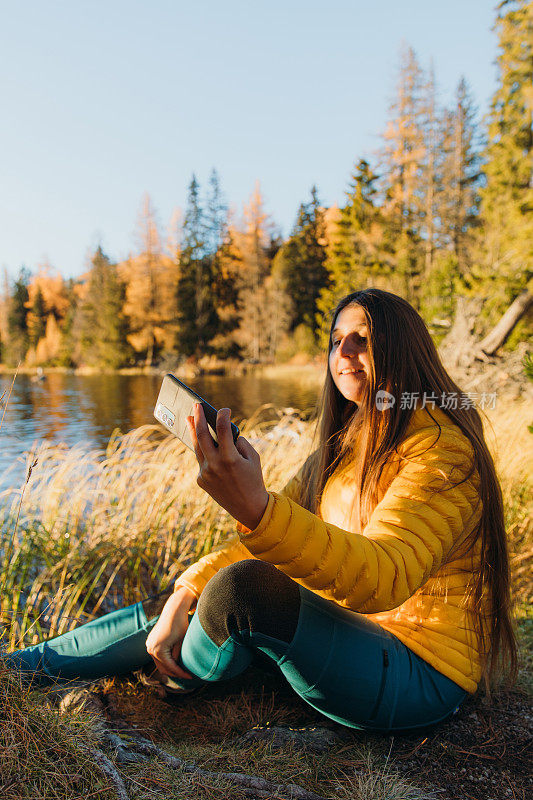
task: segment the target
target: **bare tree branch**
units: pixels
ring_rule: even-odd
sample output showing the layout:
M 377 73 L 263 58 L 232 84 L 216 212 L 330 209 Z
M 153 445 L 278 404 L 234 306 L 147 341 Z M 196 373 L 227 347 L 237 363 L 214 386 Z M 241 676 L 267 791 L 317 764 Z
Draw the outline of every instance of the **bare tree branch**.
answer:
M 514 300 L 495 327 L 490 331 L 478 345 L 478 347 L 485 355 L 494 355 L 499 348 L 503 345 L 520 319 L 524 316 L 533 304 L 533 294 L 525 290 Z

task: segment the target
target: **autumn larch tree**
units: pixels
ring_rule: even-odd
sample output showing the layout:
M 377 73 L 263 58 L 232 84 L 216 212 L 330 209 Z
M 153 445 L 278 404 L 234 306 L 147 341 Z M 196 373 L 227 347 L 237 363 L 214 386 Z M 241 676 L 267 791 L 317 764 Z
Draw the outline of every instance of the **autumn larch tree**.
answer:
M 126 298 L 123 311 L 129 322 L 128 340 L 137 354 L 143 356 L 146 364 L 151 365 L 165 350 L 171 352 L 175 346 L 176 330 L 175 309 L 177 276 L 175 260 L 163 252 L 156 214 L 148 194 L 144 196 L 137 227 L 138 253 L 118 265 L 118 274 L 120 279 L 126 286 Z
M 269 217 L 265 212 L 259 182 L 257 181 L 249 203 L 244 206 L 244 228 L 239 233 L 237 242 L 242 258 L 239 294 L 239 309 L 240 323 L 237 335 L 237 340 L 246 356 L 256 362 L 264 361 L 270 359 L 275 348 L 274 342 L 278 337 L 279 329 L 285 316 L 283 306 L 284 293 L 280 291 L 279 282 L 267 280 L 270 276 L 272 239 L 271 235 L 272 227 Z
M 425 111 L 423 101 L 424 76 L 413 48 L 407 48 L 402 51 L 396 98 L 391 107 L 391 115 L 384 134 L 385 144 L 382 152 L 381 167 L 383 183 L 382 192 L 384 196 L 383 210 L 395 249 L 394 284 L 393 288 L 406 294 L 407 299 L 417 308 L 419 304 L 425 253 L 422 244 L 423 222 L 425 213 L 426 197 L 424 174 L 424 165 L 426 154 L 426 146 L 424 134 L 424 119 Z

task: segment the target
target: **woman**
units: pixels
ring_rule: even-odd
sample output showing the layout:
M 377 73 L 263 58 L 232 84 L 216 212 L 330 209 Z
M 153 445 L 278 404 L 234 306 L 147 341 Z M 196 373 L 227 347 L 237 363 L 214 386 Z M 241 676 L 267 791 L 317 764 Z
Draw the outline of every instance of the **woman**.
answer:
M 188 420 L 200 471 L 196 482 L 237 520 L 238 539 L 200 559 L 180 576 L 162 610 L 146 601 L 113 613 L 42 645 L 12 654 L 11 660 L 24 670 L 39 669 L 49 675 L 93 677 L 143 666 L 146 650 L 155 663 L 160 681 L 186 689 L 240 674 L 258 650 L 274 661 L 296 692 L 321 713 L 349 727 L 391 731 L 413 729 L 435 723 L 451 714 L 484 677 L 486 682 L 503 662 L 513 677 L 516 670 L 516 646 L 510 617 L 509 570 L 501 492 L 477 411 L 461 400 L 461 392 L 445 371 L 423 320 L 405 300 L 384 290 L 368 289 L 345 296 L 333 313 L 328 350 L 328 369 L 321 401 L 317 447 L 282 492 L 268 492 L 263 482 L 259 455 L 242 436 L 233 445 L 227 408 L 217 416 L 218 448 L 213 445 L 200 405 Z

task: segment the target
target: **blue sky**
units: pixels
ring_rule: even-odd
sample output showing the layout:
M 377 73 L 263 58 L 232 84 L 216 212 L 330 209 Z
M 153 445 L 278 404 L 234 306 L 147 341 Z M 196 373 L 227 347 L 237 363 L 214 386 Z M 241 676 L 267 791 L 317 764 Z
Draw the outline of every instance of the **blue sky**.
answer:
M 33 271 L 46 260 L 65 276 L 77 276 L 86 269 L 88 253 L 100 240 L 109 256 L 119 260 L 135 248 L 135 225 L 144 192 L 149 192 L 164 231 L 175 208 L 185 206 L 187 186 L 194 171 L 204 189 L 213 166 L 217 168 L 226 198 L 239 214 L 259 178 L 267 209 L 284 236 L 290 231 L 300 202 L 307 200 L 314 182 L 324 204 L 341 203 L 352 166 L 360 156 L 370 158 L 379 146 L 393 92 L 401 43 L 413 45 L 424 67 L 433 59 L 442 102 L 450 101 L 461 73 L 467 77 L 481 112 L 486 112 L 496 79 L 495 3 L 488 0 L 382 0 L 378 3 L 365 0 L 271 0 L 265 5 L 242 0 L 184 2 L 177 0 L 29 0 L 17 4 L 0 0 L 0 97 L 2 117 L 0 128 L 0 265 L 14 275 L 23 264 Z

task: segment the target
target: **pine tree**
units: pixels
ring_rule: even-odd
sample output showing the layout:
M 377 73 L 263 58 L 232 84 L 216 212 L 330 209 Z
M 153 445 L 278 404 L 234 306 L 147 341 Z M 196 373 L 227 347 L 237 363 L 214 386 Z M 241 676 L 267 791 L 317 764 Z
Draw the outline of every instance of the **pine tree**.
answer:
M 188 356 L 205 354 L 210 349 L 208 344 L 216 333 L 218 320 L 214 306 L 213 287 L 213 256 L 209 249 L 208 239 L 210 233 L 213 241 L 215 232 L 207 230 L 199 195 L 199 185 L 194 174 L 189 187 L 187 206 L 184 219 L 180 256 L 180 272 L 177 290 L 177 306 L 179 325 L 179 348 L 181 353 Z
M 282 282 L 292 301 L 292 311 L 291 330 L 302 325 L 309 329 L 314 340 L 317 333 L 317 302 L 321 292 L 329 283 L 328 272 L 325 265 L 326 259 L 326 245 L 324 211 L 319 202 L 316 186 L 311 188 L 311 199 L 309 203 L 300 205 L 297 220 L 289 238 L 281 247 L 275 258 L 275 271 L 280 274 Z
M 124 365 L 132 352 L 127 340 L 127 322 L 123 313 L 125 294 L 125 287 L 118 277 L 116 266 L 112 264 L 99 245 L 94 254 L 85 297 L 81 304 L 79 325 L 80 357 L 85 364 L 111 369 L 115 369 Z
M 320 341 L 324 345 L 329 327 L 329 313 L 343 296 L 358 289 L 373 286 L 384 286 L 392 268 L 390 246 L 388 253 L 383 218 L 377 203 L 377 177 L 366 160 L 361 159 L 356 166 L 346 192 L 346 204 L 339 211 L 328 238 L 326 267 L 328 276 L 328 282 L 321 292 L 317 302 L 318 317 L 317 322 L 320 327 Z
M 237 357 L 241 354 L 241 350 L 236 333 L 239 323 L 239 295 L 240 279 L 243 269 L 243 256 L 237 244 L 239 236 L 235 229 L 228 222 L 222 242 L 213 258 L 213 292 L 216 304 L 217 324 L 217 332 L 211 340 L 210 344 L 215 354 L 220 358 Z
M 477 109 L 474 103 L 470 89 L 464 77 L 459 82 L 456 92 L 455 106 L 452 111 L 445 110 L 443 114 L 440 148 L 441 158 L 441 186 L 438 200 L 440 224 L 440 247 L 452 252 L 456 261 L 459 278 L 470 272 L 472 261 L 472 246 L 473 230 L 477 221 L 481 172 L 481 162 L 480 158 L 481 140 L 478 131 Z
M 238 276 L 242 262 L 242 257 L 236 244 L 234 231 L 230 230 L 228 208 L 223 196 L 217 171 L 213 168 L 209 182 L 209 189 L 206 205 L 206 238 L 208 255 L 211 259 L 212 291 L 212 303 L 216 318 L 216 324 L 213 329 L 209 347 L 217 355 L 221 358 L 238 355 L 239 348 L 231 334 L 238 324 Z
M 212 255 L 216 254 L 223 242 L 226 235 L 228 210 L 223 196 L 217 171 L 213 168 L 209 181 L 209 190 L 206 203 L 205 236 L 207 253 Z
M 5 346 L 5 359 L 7 364 L 13 366 L 24 360 L 29 342 L 27 319 L 29 294 L 28 289 L 30 274 L 26 268 L 22 267 L 17 278 L 14 283 L 13 288 L 8 304 L 7 326 L 8 330 L 8 339 Z
M 28 314 L 28 319 L 29 341 L 31 346 L 35 347 L 41 337 L 45 336 L 47 315 L 44 299 L 41 287 L 39 285 L 32 304 L 31 305 L 31 313 Z
M 435 160 L 435 185 L 436 193 L 434 197 L 435 239 L 436 248 L 430 269 L 425 278 L 425 289 L 420 311 L 430 323 L 432 319 L 451 318 L 455 307 L 457 293 L 464 293 L 463 278 L 468 275 L 472 267 L 473 251 L 477 222 L 479 199 L 481 138 L 478 131 L 477 110 L 465 79 L 461 77 L 456 91 L 454 108 L 450 109 L 444 108 L 438 114 Z
M 470 290 L 487 298 L 483 310 L 487 327 L 494 323 L 509 304 L 527 285 L 533 276 L 533 148 L 533 5 L 526 0 L 505 0 L 497 6 L 498 13 L 495 25 L 499 38 L 498 71 L 498 85 L 492 101 L 488 121 L 488 141 L 484 156 L 484 171 L 486 183 L 481 192 L 480 264 L 473 269 L 467 285 Z

